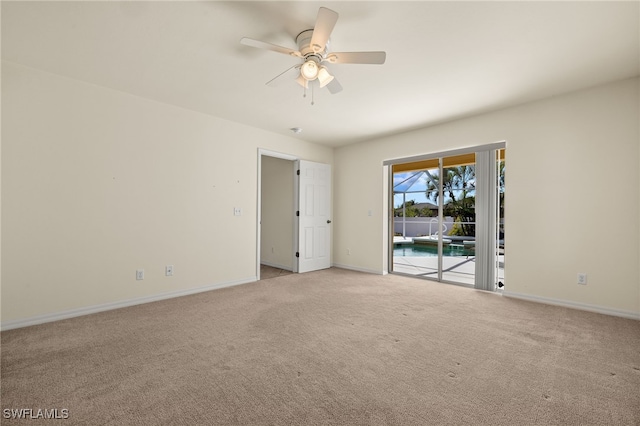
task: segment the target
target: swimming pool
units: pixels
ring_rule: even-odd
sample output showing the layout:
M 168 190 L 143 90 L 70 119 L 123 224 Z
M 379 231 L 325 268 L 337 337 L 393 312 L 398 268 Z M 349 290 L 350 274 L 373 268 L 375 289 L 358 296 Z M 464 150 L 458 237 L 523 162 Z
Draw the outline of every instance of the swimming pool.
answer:
M 395 257 L 437 257 L 438 253 L 437 246 L 425 244 L 394 244 L 393 255 Z M 448 256 L 452 257 L 457 256 L 464 256 L 464 257 L 475 254 L 474 250 L 466 248 L 461 244 L 450 244 L 443 247 L 443 256 Z

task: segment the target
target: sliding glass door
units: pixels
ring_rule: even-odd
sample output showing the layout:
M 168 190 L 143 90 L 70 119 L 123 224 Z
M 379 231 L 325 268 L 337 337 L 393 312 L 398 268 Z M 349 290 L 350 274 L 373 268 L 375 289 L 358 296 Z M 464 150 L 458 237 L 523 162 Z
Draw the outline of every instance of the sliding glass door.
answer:
M 393 167 L 393 241 L 392 270 L 399 273 L 419 276 L 427 278 L 440 279 L 440 273 L 438 253 L 439 231 L 442 227 L 442 222 L 439 215 L 439 188 L 438 184 L 439 168 L 439 160 L 435 159 L 418 165 L 399 165 Z
M 390 256 L 390 271 L 493 291 L 499 283 L 504 283 L 504 203 L 504 149 L 495 149 L 453 151 L 414 161 L 395 161 L 391 164 L 393 216 L 391 223 L 393 240 Z
M 443 198 L 443 230 L 446 234 L 442 239 L 443 246 L 442 257 L 442 280 L 461 284 L 474 285 L 475 281 L 475 238 L 476 234 L 475 189 L 476 182 L 475 169 L 475 153 L 466 155 L 443 158 L 442 182 Z

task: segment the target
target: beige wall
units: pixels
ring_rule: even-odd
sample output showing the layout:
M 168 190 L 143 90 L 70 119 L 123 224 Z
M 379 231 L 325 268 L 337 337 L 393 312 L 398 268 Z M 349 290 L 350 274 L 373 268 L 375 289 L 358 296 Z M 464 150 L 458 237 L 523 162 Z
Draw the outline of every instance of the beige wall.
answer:
M 507 140 L 507 292 L 541 300 L 602 308 L 613 313 L 640 315 L 640 148 L 638 123 L 640 91 L 638 79 L 627 80 L 521 106 L 334 150 L 130 95 L 8 63 L 2 63 L 2 326 L 30 319 L 208 288 L 250 281 L 256 277 L 256 236 L 258 147 L 334 165 L 334 264 L 381 274 L 386 267 L 386 178 L 383 160 Z M 621 225 L 595 235 L 588 231 L 604 212 Z M 588 273 L 588 286 L 576 285 L 576 272 Z M 164 277 L 164 266 L 174 264 L 175 277 Z M 145 268 L 145 281 L 135 281 L 135 269 Z M 243 216 L 233 216 L 233 207 L 242 207 Z
M 385 160 L 507 140 L 506 205 L 506 241 L 507 253 L 505 269 L 507 293 L 539 300 L 562 303 L 640 317 L 640 279 L 638 262 L 640 234 L 639 159 L 639 102 L 638 79 L 630 79 L 487 114 L 337 149 L 335 153 L 335 195 L 334 263 L 381 273 L 386 269 L 384 254 L 386 250 L 386 180 L 382 164 Z M 601 232 L 590 232 L 594 223 L 600 223 L 603 213 L 612 218 L 612 226 Z M 576 285 L 578 271 L 588 273 L 588 286 Z M 371 207 L 374 216 L 366 215 Z
M 262 194 L 261 201 L 262 208 L 261 225 L 261 262 L 268 265 L 293 271 L 293 255 L 294 249 L 293 245 L 294 213 L 294 161 L 267 156 L 262 156 L 262 165 L 261 172 L 262 176 L 261 185 Z
M 180 108 L 4 62 L 2 72 L 2 325 L 24 319 L 187 291 L 255 280 L 257 260 L 257 188 L 258 148 L 268 149 L 331 165 L 334 150 Z M 165 265 L 174 264 L 174 277 L 164 277 Z M 135 270 L 143 267 L 146 279 L 135 281 Z M 243 208 L 243 216 L 233 216 L 234 207 Z

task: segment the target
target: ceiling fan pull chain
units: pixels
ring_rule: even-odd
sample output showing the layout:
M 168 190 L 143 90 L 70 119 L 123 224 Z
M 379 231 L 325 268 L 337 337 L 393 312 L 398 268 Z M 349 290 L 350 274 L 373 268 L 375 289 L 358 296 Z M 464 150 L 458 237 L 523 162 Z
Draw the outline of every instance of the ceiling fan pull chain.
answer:
M 314 86 L 312 81 L 311 84 L 311 105 L 314 105 Z

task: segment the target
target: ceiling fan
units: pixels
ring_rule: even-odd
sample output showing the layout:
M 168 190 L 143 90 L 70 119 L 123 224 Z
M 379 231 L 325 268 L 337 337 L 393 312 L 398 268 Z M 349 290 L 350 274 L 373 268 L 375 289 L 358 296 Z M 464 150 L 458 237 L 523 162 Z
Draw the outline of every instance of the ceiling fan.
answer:
M 312 82 L 317 80 L 320 88 L 325 87 L 333 94 L 340 92 L 342 87 L 335 77 L 330 74 L 325 64 L 383 64 L 386 59 L 386 53 L 382 51 L 356 52 L 330 52 L 328 48 L 330 35 L 338 19 L 338 13 L 327 8 L 320 6 L 314 28 L 303 31 L 295 38 L 299 50 L 296 50 L 249 38 L 241 38 L 240 43 L 247 46 L 274 51 L 280 53 L 300 58 L 302 62 L 286 70 L 265 84 L 270 85 L 288 76 L 293 76 L 300 85 L 306 89 Z

